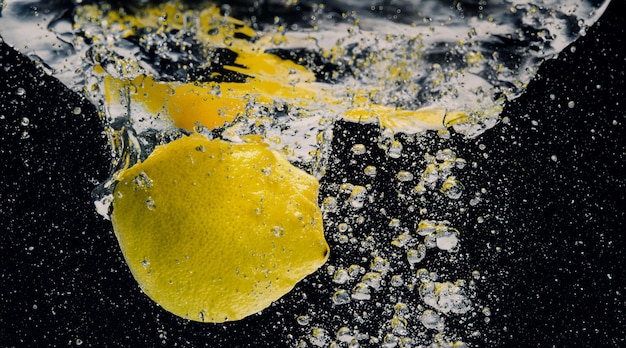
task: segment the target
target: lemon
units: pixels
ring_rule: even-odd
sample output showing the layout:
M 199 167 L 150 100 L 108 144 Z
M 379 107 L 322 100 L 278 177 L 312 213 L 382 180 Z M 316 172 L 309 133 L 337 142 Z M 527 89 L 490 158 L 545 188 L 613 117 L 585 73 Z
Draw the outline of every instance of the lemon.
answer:
M 238 320 L 260 311 L 290 291 L 296 283 L 322 266 L 328 258 L 329 248 L 324 238 L 322 216 L 317 203 L 318 182 L 315 178 L 290 164 L 282 155 L 260 142 L 235 144 L 221 140 L 209 140 L 198 133 L 158 147 L 145 161 L 125 170 L 119 175 L 114 194 L 112 221 L 122 252 L 133 275 L 144 292 L 167 311 L 190 320 L 205 322 L 220 322 Z

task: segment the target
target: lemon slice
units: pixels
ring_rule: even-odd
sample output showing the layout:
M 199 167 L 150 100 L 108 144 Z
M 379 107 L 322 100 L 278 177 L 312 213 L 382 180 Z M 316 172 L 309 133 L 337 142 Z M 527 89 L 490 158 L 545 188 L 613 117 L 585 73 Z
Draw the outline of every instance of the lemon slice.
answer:
M 165 309 L 187 319 L 204 322 L 220 322 L 238 320 L 260 311 L 290 291 L 296 283 L 322 266 L 328 258 L 329 248 L 324 238 L 322 216 L 317 203 L 318 182 L 315 178 L 290 164 L 284 157 L 261 142 L 236 144 L 220 140 L 209 140 L 201 135 L 195 134 L 156 148 L 147 160 L 121 172 L 114 193 L 112 223 L 123 254 L 133 275 L 145 293 Z

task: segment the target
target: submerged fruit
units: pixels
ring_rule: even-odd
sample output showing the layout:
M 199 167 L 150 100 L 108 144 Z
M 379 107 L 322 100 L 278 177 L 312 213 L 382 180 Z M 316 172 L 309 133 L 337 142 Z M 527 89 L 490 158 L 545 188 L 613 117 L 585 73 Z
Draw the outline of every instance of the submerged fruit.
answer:
M 220 140 L 210 140 L 196 133 L 159 147 L 145 161 L 121 172 L 115 191 L 112 218 L 113 226 L 125 258 L 134 276 L 145 293 L 169 312 L 191 320 L 209 322 L 221 322 L 241 319 L 265 308 L 292 289 L 296 283 L 323 265 L 328 258 L 329 248 L 324 238 L 322 216 L 317 203 L 318 182 L 315 178 L 290 164 L 285 158 L 262 143 L 235 144 Z

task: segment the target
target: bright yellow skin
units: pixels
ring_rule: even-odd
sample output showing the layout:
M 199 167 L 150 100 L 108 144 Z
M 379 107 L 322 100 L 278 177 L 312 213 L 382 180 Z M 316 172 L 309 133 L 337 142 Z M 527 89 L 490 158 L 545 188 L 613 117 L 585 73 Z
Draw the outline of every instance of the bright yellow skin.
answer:
M 156 148 L 147 160 L 121 172 L 114 194 L 112 223 L 124 256 L 134 276 L 145 293 L 165 309 L 177 315 L 194 321 L 217 322 L 237 320 L 262 310 L 291 290 L 296 283 L 322 266 L 328 258 L 329 248 L 324 238 L 322 216 L 317 203 L 318 183 L 316 179 L 292 165 L 281 155 L 261 143 L 234 144 L 220 140 L 208 140 L 203 136 L 196 134 Z

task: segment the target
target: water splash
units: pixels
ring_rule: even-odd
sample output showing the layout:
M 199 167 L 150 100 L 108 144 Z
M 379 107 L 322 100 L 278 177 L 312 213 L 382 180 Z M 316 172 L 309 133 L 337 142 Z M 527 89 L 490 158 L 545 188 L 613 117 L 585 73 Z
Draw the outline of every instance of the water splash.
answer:
M 467 196 L 462 186 L 464 161 L 449 149 L 423 148 L 421 152 L 407 150 L 411 141 L 397 140 L 397 133 L 416 134 L 428 129 L 438 130 L 441 138 L 449 137 L 450 130 L 475 138 L 499 122 L 502 106 L 522 93 L 542 62 L 551 58 L 584 33 L 601 15 L 609 1 L 412 1 L 390 2 L 384 5 L 345 0 L 318 4 L 312 1 L 283 2 L 262 8 L 257 1 L 240 5 L 130 2 L 126 7 L 98 2 L 59 8 L 36 1 L 5 2 L 0 19 L 1 37 L 31 58 L 48 72 L 101 107 L 101 115 L 114 151 L 116 168 L 125 167 L 147 157 L 156 145 L 170 141 L 191 130 L 240 142 L 252 134 L 262 135 L 292 161 L 320 177 L 333 168 L 331 143 L 336 120 L 381 125 L 376 144 L 391 161 L 403 159 L 414 167 L 397 168 L 392 175 L 396 197 L 393 201 L 367 180 L 380 180 L 387 169 L 383 163 L 369 163 L 367 157 L 373 150 L 363 140 L 350 145 L 344 157 L 363 166 L 360 177 L 345 177 L 346 181 L 326 183 L 323 208 L 334 253 L 346 255 L 329 263 L 326 274 L 317 273 L 311 282 L 331 285 L 325 304 L 310 304 L 309 312 L 295 313 L 293 325 L 284 332 L 299 346 L 412 346 L 463 346 L 473 330 L 453 330 L 451 321 L 471 322 L 473 317 L 488 319 L 489 308 L 474 302 L 476 288 L 475 275 L 437 273 L 437 260 L 447 257 L 459 264 L 457 254 L 468 231 L 458 231 L 446 221 L 434 218 L 443 213 L 417 208 L 426 200 L 438 196 L 441 211 L 457 208 Z M 195 124 L 185 130 L 169 115 L 180 107 L 171 103 L 184 93 L 200 93 L 221 105 L 214 113 L 236 110 L 237 116 L 217 125 Z M 400 200 L 416 221 L 397 219 L 389 214 Z M 104 215 L 113 197 L 104 189 L 98 208 Z M 385 221 L 380 230 L 372 230 L 372 212 Z M 468 202 L 471 207 L 481 202 L 478 194 Z M 278 83 L 275 91 L 267 93 L 269 83 Z M 235 101 L 224 102 L 229 94 Z

